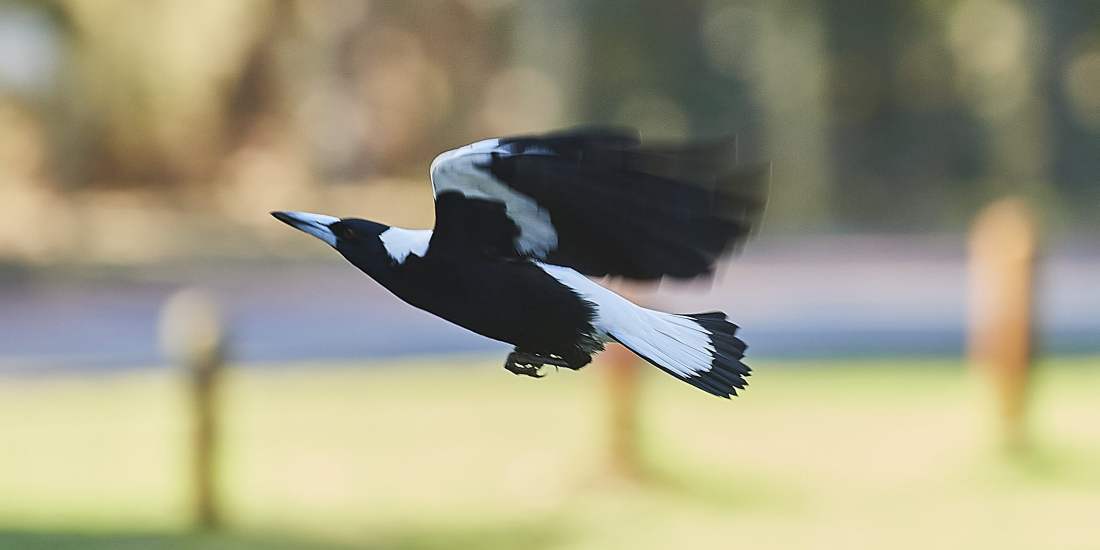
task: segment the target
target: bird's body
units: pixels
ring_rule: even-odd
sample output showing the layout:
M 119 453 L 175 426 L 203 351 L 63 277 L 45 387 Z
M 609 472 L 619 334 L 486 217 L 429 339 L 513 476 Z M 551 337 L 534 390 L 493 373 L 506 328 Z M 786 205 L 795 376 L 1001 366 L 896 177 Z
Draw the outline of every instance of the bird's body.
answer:
M 395 295 L 406 302 L 483 336 L 512 344 L 521 349 L 562 356 L 577 356 L 582 335 L 593 333 L 591 307 L 579 300 L 571 290 L 556 280 L 535 262 L 529 260 L 486 258 L 469 259 L 445 254 L 418 254 L 414 251 L 406 254 L 403 246 L 409 244 L 419 251 L 426 251 L 416 238 L 398 240 L 386 253 L 402 257 L 399 263 L 396 258 L 388 269 L 371 275 Z M 389 228 L 382 236 L 392 236 L 408 231 L 398 228 Z
M 505 367 L 513 372 L 534 375 L 543 363 L 579 369 L 609 342 L 618 341 L 658 367 L 710 393 L 726 397 L 744 387 L 749 370 L 740 360 L 746 346 L 733 335 L 736 329 L 721 312 L 679 316 L 639 307 L 585 276 L 609 275 L 649 281 L 668 276 L 685 278 L 709 274 L 716 259 L 745 236 L 762 207 L 762 191 L 753 186 L 767 175 L 759 170 L 737 171 L 726 144 L 690 149 L 641 149 L 636 137 L 620 131 L 601 130 L 487 140 L 439 155 L 431 167 L 437 214 L 434 230 L 409 230 L 368 221 L 298 213 L 275 213 L 276 217 L 327 242 L 368 275 L 404 301 L 479 334 L 516 346 Z

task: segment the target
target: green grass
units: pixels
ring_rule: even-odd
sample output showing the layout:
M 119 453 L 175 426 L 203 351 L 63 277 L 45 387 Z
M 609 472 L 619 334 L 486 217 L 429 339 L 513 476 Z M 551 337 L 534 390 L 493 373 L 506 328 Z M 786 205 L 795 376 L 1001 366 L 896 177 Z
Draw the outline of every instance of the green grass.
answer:
M 692 548 L 710 545 L 756 548 L 1100 548 L 1100 361 L 1086 358 L 1052 361 L 1040 367 L 1034 383 L 1031 449 L 1010 456 L 999 452 L 986 386 L 956 363 L 904 360 L 785 365 L 758 363 L 750 391 L 731 402 L 712 398 L 656 372 L 644 378 L 643 430 L 647 483 L 634 483 L 610 475 L 605 467 L 605 377 L 599 366 L 535 381 L 506 374 L 494 360 L 412 367 L 399 363 L 370 370 L 330 365 L 232 371 L 224 386 L 224 464 L 221 480 L 228 534 L 196 534 L 188 532 L 185 448 L 189 432 L 181 380 L 162 370 L 96 376 L 0 378 L 0 548 L 173 548 L 226 549 L 279 548 Z

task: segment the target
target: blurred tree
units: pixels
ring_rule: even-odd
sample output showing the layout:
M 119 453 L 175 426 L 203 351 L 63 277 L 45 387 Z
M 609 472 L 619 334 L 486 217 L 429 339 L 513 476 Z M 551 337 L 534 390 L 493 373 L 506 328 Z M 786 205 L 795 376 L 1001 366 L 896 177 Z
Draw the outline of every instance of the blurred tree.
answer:
M 926 227 L 965 224 L 976 204 L 972 184 L 982 178 L 986 135 L 982 123 L 961 100 L 953 75 L 954 65 L 944 39 L 942 6 L 911 3 L 825 3 L 824 7 L 832 65 L 829 76 L 830 110 L 830 154 L 838 192 L 829 197 L 840 225 L 852 228 L 875 227 L 890 230 L 918 230 Z
M 584 120 L 631 125 L 656 138 L 739 134 L 745 143 L 759 143 L 761 118 L 751 82 L 752 75 L 741 70 L 753 54 L 751 42 L 741 40 L 737 33 L 748 28 L 736 15 L 722 19 L 724 3 L 709 3 L 698 0 L 674 3 L 613 1 L 582 4 L 586 64 L 581 96 L 585 103 L 577 106 Z
M 224 125 L 227 118 L 225 95 L 236 83 L 251 45 L 262 36 L 260 24 L 271 3 L 258 0 L 231 2 L 204 0 L 183 3 L 170 0 L 139 2 L 106 0 L 97 2 L 66 1 L 58 3 L 72 24 L 72 79 L 79 93 L 67 93 L 68 114 L 90 139 L 84 145 L 94 150 L 87 177 L 92 181 L 126 182 L 200 180 L 210 177 L 224 148 Z
M 1040 94 L 1048 100 L 1051 177 L 1063 197 L 1058 206 L 1066 209 L 1070 219 L 1085 221 L 1078 228 L 1100 233 L 1100 224 L 1095 223 L 1097 205 L 1100 205 L 1100 126 L 1100 10 L 1095 0 L 1068 0 L 1056 3 L 1039 3 L 1032 7 L 1040 12 L 1049 27 L 1044 55 L 1047 60 L 1039 70 Z
M 1092 0 L 1031 4 L 1010 0 L 947 0 L 865 3 L 740 0 L 520 2 L 516 0 L 441 0 L 435 3 L 388 0 L 192 0 L 0 0 L 0 104 L 34 130 L 17 136 L 0 128 L 0 140 L 14 145 L 35 137 L 42 181 L 65 182 L 69 187 L 126 185 L 180 191 L 200 201 L 212 186 L 224 191 L 221 203 L 239 202 L 266 189 L 318 196 L 327 183 L 397 176 L 423 178 L 425 161 L 439 151 L 490 134 L 540 130 L 579 122 L 635 125 L 653 139 L 738 133 L 744 160 L 767 158 L 777 161 L 768 228 L 792 231 L 961 231 L 977 205 L 1005 190 L 1028 194 L 1049 216 L 1061 214 L 1065 227 L 1093 227 L 1100 159 L 1100 13 Z

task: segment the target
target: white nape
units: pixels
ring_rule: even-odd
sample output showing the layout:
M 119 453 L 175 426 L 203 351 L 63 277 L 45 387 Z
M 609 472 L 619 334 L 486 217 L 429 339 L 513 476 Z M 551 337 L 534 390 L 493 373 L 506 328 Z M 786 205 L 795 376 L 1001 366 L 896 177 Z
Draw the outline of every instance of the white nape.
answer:
M 488 139 L 440 154 L 431 163 L 430 174 L 435 196 L 446 191 L 457 191 L 466 197 L 490 200 L 504 204 L 507 216 L 515 223 L 519 230 L 519 235 L 515 241 L 518 252 L 544 258 L 558 246 L 558 236 L 548 213 L 533 199 L 500 182 L 482 167 L 489 163 L 494 153 L 505 155 L 514 154 L 507 146 L 500 146 L 498 139 Z M 550 154 L 548 149 L 522 154 Z
M 596 337 L 606 340 L 608 335 L 636 353 L 658 364 L 672 373 L 685 378 L 700 375 L 711 370 L 715 351 L 710 332 L 689 317 L 647 309 L 637 305 L 570 268 L 535 262 L 539 267 L 560 282 L 572 289 L 583 299 L 594 305 L 596 309 L 595 328 L 602 333 Z
M 422 257 L 426 254 L 432 234 L 432 230 L 412 230 L 395 227 L 391 227 L 378 235 L 390 257 L 399 264 L 403 264 L 410 254 Z

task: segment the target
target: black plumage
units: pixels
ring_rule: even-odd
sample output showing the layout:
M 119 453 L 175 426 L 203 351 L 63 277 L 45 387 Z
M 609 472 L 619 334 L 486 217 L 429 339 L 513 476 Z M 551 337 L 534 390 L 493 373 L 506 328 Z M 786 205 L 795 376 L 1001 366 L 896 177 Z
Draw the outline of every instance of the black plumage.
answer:
M 636 280 L 652 280 L 664 277 L 689 278 L 709 274 L 717 259 L 745 240 L 763 212 L 770 166 L 765 164 L 743 167 L 736 166 L 736 142 L 732 138 L 699 145 L 643 147 L 636 133 L 625 130 L 594 130 L 583 133 L 569 132 L 541 137 L 520 137 L 500 139 L 501 152 L 495 153 L 481 167 L 511 188 L 530 197 L 548 211 L 559 238 L 557 248 L 544 258 L 547 262 L 571 267 L 590 276 L 613 275 Z M 437 217 L 462 203 L 437 203 Z

